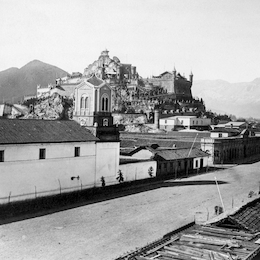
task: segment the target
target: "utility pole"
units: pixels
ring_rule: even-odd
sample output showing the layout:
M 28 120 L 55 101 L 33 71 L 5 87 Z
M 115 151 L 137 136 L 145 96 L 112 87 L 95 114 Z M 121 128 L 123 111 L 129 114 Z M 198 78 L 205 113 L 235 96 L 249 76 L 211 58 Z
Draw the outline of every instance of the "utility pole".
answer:
M 217 180 L 217 179 L 215 176 L 215 180 L 219 195 L 223 209 L 224 213 L 225 212 L 225 208 L 224 205 L 220 191 Z
M 198 132 L 195 137 L 191 147 L 189 151 L 188 156 L 189 157 L 192 149 L 194 145 L 196 139 L 198 135 Z

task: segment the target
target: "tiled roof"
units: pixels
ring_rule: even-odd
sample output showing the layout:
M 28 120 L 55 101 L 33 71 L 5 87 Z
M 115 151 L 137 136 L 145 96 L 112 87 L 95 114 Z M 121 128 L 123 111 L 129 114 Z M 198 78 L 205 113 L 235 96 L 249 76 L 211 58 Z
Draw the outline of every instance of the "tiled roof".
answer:
M 104 82 L 100 79 L 98 79 L 95 75 L 86 81 L 88 81 L 88 82 L 95 86 L 98 86 L 102 84 Z
M 23 120 L 15 119 L 0 119 L 0 144 L 11 144 L 34 143 L 49 143 L 72 142 L 82 142 L 95 141 L 100 140 L 94 136 L 87 130 L 74 121 L 64 120 L 65 121 L 45 120 L 35 120 L 27 119 Z
M 124 157 L 120 157 L 120 161 L 119 163 L 120 165 L 124 164 L 135 163 L 141 162 L 152 161 L 149 159 L 140 159 L 128 157 L 129 158 Z
M 156 156 L 158 156 L 165 160 L 173 160 L 185 158 L 190 158 L 205 157 L 209 156 L 207 153 L 200 150 L 196 148 L 193 148 L 190 152 L 190 149 L 185 149 L 168 149 L 156 151 Z
M 197 148 L 193 148 L 190 152 L 190 148 L 180 148 L 182 149 L 175 148 L 163 147 L 159 147 L 156 149 L 151 148 L 153 147 L 147 146 L 141 146 L 137 148 L 127 151 L 125 151 L 121 150 L 121 154 L 127 155 L 131 156 L 143 149 L 145 149 L 151 151 L 156 157 L 160 157 L 164 160 L 176 160 L 185 158 L 189 158 L 206 157 L 210 155 L 207 153 Z
M 215 129 L 210 132 L 214 132 L 227 133 L 234 133 L 238 134 L 241 132 L 237 129 L 229 128 L 215 128 Z
M 249 231 L 254 233 L 256 232 L 260 232 L 260 198 L 257 199 L 245 205 L 232 215 L 229 215 L 225 221 L 227 222 L 231 222 L 232 224 Z
M 232 127 L 237 127 L 247 124 L 244 122 L 234 122 L 232 121 L 227 123 L 226 122 L 225 127 L 229 127 L 234 126 Z
M 126 147 L 149 146 L 155 143 L 162 147 L 173 147 L 175 144 L 176 143 L 175 140 L 170 140 L 156 139 L 153 138 L 149 139 L 122 139 L 121 142 L 121 147 Z M 191 146 L 189 143 L 187 146 Z

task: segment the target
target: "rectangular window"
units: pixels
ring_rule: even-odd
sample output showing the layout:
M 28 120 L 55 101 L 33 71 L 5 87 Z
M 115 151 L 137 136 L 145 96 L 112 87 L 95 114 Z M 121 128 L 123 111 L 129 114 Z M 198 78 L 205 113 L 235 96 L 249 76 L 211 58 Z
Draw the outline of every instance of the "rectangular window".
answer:
M 4 150 L 1 150 L 0 153 L 0 162 L 4 162 Z
M 39 159 L 45 159 L 46 157 L 46 149 L 45 148 L 41 148 L 39 151 Z
M 75 147 L 74 154 L 75 157 L 79 157 L 80 155 L 80 147 Z
M 198 161 L 196 159 L 196 169 L 198 166 Z

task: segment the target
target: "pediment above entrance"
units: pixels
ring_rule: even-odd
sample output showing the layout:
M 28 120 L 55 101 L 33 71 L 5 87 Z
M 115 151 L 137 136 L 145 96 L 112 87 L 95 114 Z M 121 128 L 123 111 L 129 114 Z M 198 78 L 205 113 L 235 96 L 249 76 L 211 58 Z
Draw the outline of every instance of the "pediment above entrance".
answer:
M 93 89 L 93 86 L 87 82 L 85 81 L 81 82 L 76 88 L 79 90 L 88 90 Z

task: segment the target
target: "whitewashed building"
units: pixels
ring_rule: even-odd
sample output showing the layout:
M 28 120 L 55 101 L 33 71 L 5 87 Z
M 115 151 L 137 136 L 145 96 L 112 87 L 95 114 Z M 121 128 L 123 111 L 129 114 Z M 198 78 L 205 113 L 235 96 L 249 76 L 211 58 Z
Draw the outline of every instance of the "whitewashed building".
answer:
M 163 129 L 169 131 L 174 130 L 178 128 L 195 129 L 206 129 L 211 123 L 211 119 L 209 118 L 198 118 L 195 116 L 173 116 L 169 117 L 165 117 L 160 119 L 159 121 L 160 129 Z
M 5 203 L 16 200 L 21 200 L 83 189 L 101 185 L 101 177 L 104 177 L 107 185 L 117 183 L 116 178 L 119 165 L 119 142 L 103 142 L 98 138 L 92 135 L 86 128 L 82 127 L 74 121 L 63 121 L 2 119 L 0 122 L 0 174 L 1 178 L 0 187 L 0 203 Z

